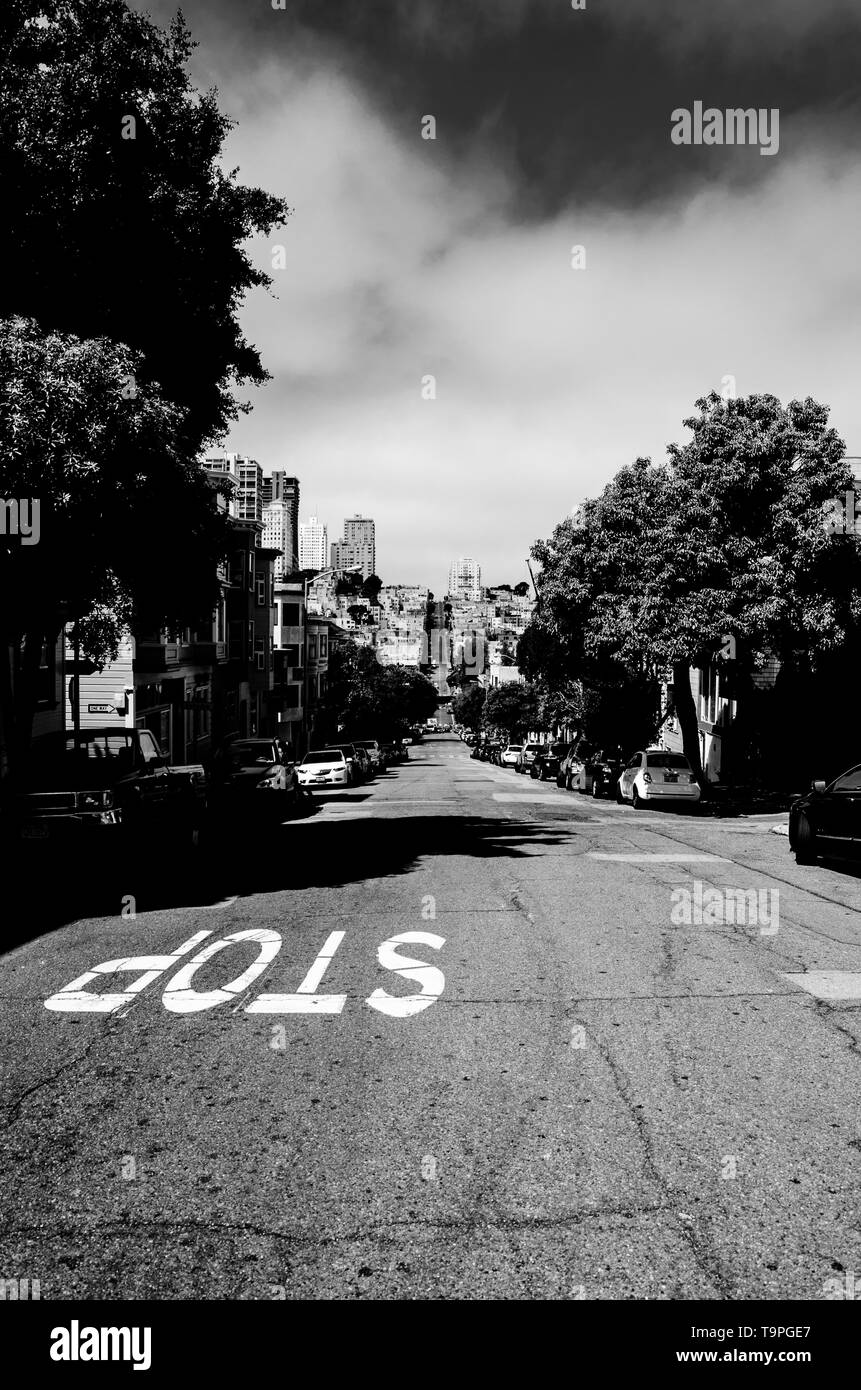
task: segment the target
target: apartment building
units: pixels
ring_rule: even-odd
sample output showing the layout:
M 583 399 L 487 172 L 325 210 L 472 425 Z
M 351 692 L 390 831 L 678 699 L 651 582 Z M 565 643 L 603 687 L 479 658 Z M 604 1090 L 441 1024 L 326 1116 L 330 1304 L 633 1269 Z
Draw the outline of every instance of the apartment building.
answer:
M 327 567 L 329 557 L 327 525 L 314 516 L 310 516 L 308 521 L 299 525 L 299 569 L 322 571 Z

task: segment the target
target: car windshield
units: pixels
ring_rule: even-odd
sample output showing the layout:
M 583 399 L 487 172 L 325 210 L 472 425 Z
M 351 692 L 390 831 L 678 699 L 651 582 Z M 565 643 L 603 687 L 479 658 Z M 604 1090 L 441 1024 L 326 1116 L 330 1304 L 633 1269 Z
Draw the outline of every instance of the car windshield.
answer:
M 306 764 L 335 763 L 342 762 L 344 758 L 343 752 L 339 749 L 326 749 L 306 754 L 302 762 Z
M 856 791 L 861 790 L 861 766 L 859 766 L 842 775 L 833 783 L 832 791 Z
M 274 760 L 272 747 L 268 744 L 232 744 L 227 751 L 227 756 L 231 764 L 236 767 L 248 768 L 260 765 L 271 765 Z
M 540 751 L 543 745 L 536 743 L 530 743 L 525 746 L 524 751 L 531 752 L 536 752 Z
M 647 756 L 647 767 L 690 771 L 690 765 L 687 759 L 683 754 L 668 752 L 649 752 Z
M 61 734 L 57 739 L 46 737 L 34 743 L 31 756 L 35 761 L 48 761 L 62 754 L 74 756 L 76 752 L 79 758 L 98 761 L 115 759 L 119 756 L 130 754 L 132 747 L 130 735 L 121 730 L 108 733 L 89 733 L 85 730 L 79 734 L 79 743 L 76 751 L 75 739 L 72 733 Z

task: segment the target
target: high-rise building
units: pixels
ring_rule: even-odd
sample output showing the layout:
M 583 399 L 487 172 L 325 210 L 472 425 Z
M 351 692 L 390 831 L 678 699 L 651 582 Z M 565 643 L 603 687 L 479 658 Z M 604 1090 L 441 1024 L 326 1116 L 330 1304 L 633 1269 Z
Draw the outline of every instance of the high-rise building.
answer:
M 299 480 L 281 471 L 277 471 L 263 478 L 261 493 L 263 504 L 263 519 L 264 523 L 263 544 L 284 552 L 277 561 L 275 570 L 276 578 L 282 578 L 295 572 L 299 566 L 298 544 Z
M 237 485 L 229 507 L 230 515 L 241 521 L 263 521 L 263 474 L 261 466 L 254 460 L 236 453 L 220 453 L 205 456 L 203 466 L 210 475 L 222 475 L 232 480 Z
M 351 570 L 360 569 L 365 579 L 376 573 L 375 526 L 373 519 L 362 517 L 359 513 L 344 521 L 344 533 L 341 541 L 333 542 L 331 546 L 331 567 L 338 570 Z
M 328 566 L 328 532 L 326 524 L 320 522 L 316 516 L 310 516 L 307 523 L 301 523 L 299 527 L 299 569 L 320 571 Z
M 452 562 L 450 568 L 448 592 L 449 596 L 477 601 L 482 598 L 481 577 L 481 569 L 477 561 L 469 557 L 462 557 Z

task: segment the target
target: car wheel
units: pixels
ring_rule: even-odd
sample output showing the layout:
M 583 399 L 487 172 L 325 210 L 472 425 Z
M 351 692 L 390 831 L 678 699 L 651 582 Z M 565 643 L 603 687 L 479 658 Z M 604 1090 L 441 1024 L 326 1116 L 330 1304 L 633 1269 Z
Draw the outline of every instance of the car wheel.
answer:
M 616 801 L 619 805 L 623 805 L 625 801 L 622 788 L 621 782 L 617 782 L 615 795 Z
M 634 809 L 639 810 L 643 809 L 646 804 L 642 797 L 640 795 L 635 782 L 632 789 L 632 805 Z
M 601 794 L 598 780 L 593 778 L 591 789 L 591 795 L 593 799 L 599 799 Z
M 817 857 L 815 833 L 807 817 L 801 813 L 796 829 L 795 844 L 796 864 L 809 864 L 814 863 Z
M 556 779 L 556 783 L 557 787 L 562 788 L 564 787 L 564 779 L 561 775 L 557 775 Z

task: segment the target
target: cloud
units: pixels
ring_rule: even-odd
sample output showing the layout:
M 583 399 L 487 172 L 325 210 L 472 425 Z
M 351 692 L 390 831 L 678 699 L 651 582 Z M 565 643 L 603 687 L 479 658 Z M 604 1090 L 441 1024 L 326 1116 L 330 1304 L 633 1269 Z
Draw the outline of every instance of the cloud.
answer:
M 850 119 L 838 83 L 818 73 L 820 97 L 801 98 L 781 126 L 781 154 L 769 161 L 748 150 L 674 150 L 667 135 L 679 85 L 700 82 L 701 68 L 665 67 L 647 109 L 670 172 L 657 171 L 637 139 L 645 123 L 638 87 L 620 112 L 595 104 L 602 70 L 585 97 L 562 86 L 550 95 L 588 124 L 582 145 L 556 134 L 555 171 L 534 158 L 528 178 L 518 141 L 532 141 L 541 154 L 553 142 L 552 107 L 523 103 L 512 116 L 510 93 L 500 75 L 477 74 L 479 123 L 458 115 L 459 88 L 474 69 L 449 62 L 426 70 L 451 84 L 437 142 L 419 138 L 426 93 L 385 81 L 357 42 L 293 27 L 288 45 L 219 29 L 225 16 L 208 11 L 198 64 L 218 77 L 223 104 L 240 119 L 226 154 L 245 180 L 285 196 L 296 212 L 272 239 L 286 246 L 286 270 L 274 272 L 276 299 L 255 293 L 243 311 L 243 327 L 274 376 L 233 432 L 229 445 L 302 479 L 302 515 L 316 511 L 336 538 L 342 518 L 360 509 L 376 518 L 381 576 L 444 588 L 449 560 L 460 553 L 478 556 L 487 580 L 517 582 L 530 543 L 638 454 L 661 457 L 697 398 L 732 374 L 741 393 L 772 391 L 783 399 L 811 394 L 832 405 L 832 423 L 861 454 L 861 418 L 856 391 L 861 277 L 855 246 L 861 203 L 861 175 L 845 148 Z M 641 7 L 656 43 L 687 43 L 684 13 L 667 3 Z M 727 2 L 702 19 L 721 53 L 748 24 L 739 7 Z M 633 46 L 603 53 L 619 85 L 651 81 Z M 526 18 L 523 6 L 483 7 L 474 8 L 502 38 Z M 787 33 L 814 42 L 807 7 L 781 6 Z M 430 372 L 437 378 L 437 399 L 422 400 L 421 379 Z M 573 244 L 586 246 L 586 270 L 571 269 Z M 604 15 L 624 28 L 626 6 L 618 0 Z M 255 260 L 270 265 L 271 243 L 253 246 Z M 834 2 L 816 8 L 820 19 L 845 10 Z M 425 5 L 410 22 L 428 24 Z
M 730 194 L 716 185 L 695 184 L 686 200 L 633 217 L 583 202 L 535 225 L 521 220 L 516 187 L 497 171 L 448 163 L 415 127 L 391 128 L 366 93 L 341 72 L 260 71 L 255 89 L 270 117 L 240 126 L 228 152 L 247 176 L 289 196 L 296 213 L 281 237 L 287 248 L 287 270 L 276 275 L 277 302 L 256 295 L 244 318 L 276 381 L 257 395 L 255 413 L 235 431 L 232 445 L 300 475 L 307 503 L 329 522 L 332 538 L 343 516 L 361 508 L 376 517 L 383 577 L 443 584 L 448 559 L 460 553 L 476 554 L 496 580 L 520 578 L 529 543 L 638 453 L 660 457 L 698 397 L 732 373 L 740 391 L 771 390 L 784 397 L 813 393 L 833 403 L 835 425 L 861 439 L 853 372 L 858 350 L 857 306 L 861 285 L 853 234 L 861 207 L 861 175 L 817 158 L 823 134 L 814 121 L 801 131 L 803 153 L 783 162 L 776 176 Z M 421 379 L 429 372 L 437 378 L 437 400 L 422 400 Z M 586 246 L 586 270 L 571 269 L 571 247 Z

